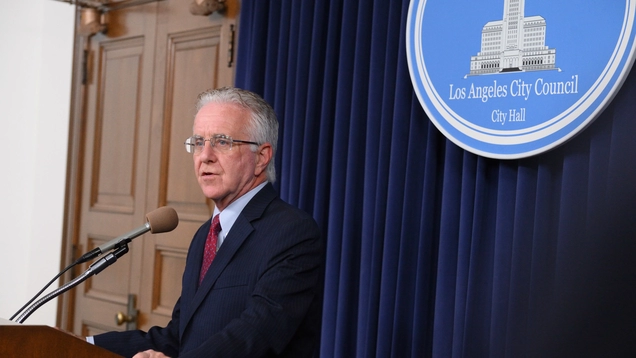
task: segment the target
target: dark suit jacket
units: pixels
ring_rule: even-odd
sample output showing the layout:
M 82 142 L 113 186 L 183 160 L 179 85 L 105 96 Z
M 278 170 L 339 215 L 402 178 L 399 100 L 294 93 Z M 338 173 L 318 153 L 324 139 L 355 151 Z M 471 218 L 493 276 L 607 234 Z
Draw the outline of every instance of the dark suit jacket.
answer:
M 280 200 L 271 184 L 267 184 L 247 205 L 239 216 L 225 239 L 199 288 L 197 284 L 206 237 L 210 226 L 210 220 L 200 227 L 191 242 L 183 275 L 181 296 L 174 307 L 172 318 L 166 327 L 152 327 L 147 333 L 142 331 L 111 332 L 95 336 L 95 344 L 125 356 L 131 356 L 140 351 L 154 349 L 172 357 L 311 357 L 316 349 L 320 332 L 324 263 L 324 247 L 317 224 L 309 215 Z

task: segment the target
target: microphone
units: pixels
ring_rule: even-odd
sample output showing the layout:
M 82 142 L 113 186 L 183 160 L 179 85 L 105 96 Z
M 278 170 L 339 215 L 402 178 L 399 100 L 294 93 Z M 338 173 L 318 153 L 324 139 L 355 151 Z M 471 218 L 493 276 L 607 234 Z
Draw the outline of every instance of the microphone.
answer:
M 12 320 L 37 298 L 47 288 L 64 273 L 74 266 L 92 259 L 110 250 L 116 249 L 116 251 L 105 256 L 97 262 L 91 265 L 85 273 L 49 294 L 32 305 L 19 317 L 17 322 L 22 323 L 33 312 L 43 304 L 74 287 L 85 280 L 89 277 L 98 273 L 129 251 L 128 250 L 127 244 L 135 238 L 149 231 L 152 233 L 162 233 L 172 231 L 178 226 L 179 220 L 176 211 L 170 207 L 160 207 L 146 214 L 146 223 L 138 228 L 122 235 L 96 248 L 85 254 L 67 267 L 52 280 L 28 302 L 9 319 Z
M 164 207 L 160 207 L 146 214 L 146 218 L 147 222 L 143 225 L 108 242 L 99 246 L 88 252 L 78 259 L 76 264 L 83 263 L 92 259 L 106 252 L 119 247 L 130 242 L 133 239 L 149 231 L 154 234 L 168 232 L 173 230 L 177 227 L 179 220 L 177 213 L 173 208 L 165 206 Z

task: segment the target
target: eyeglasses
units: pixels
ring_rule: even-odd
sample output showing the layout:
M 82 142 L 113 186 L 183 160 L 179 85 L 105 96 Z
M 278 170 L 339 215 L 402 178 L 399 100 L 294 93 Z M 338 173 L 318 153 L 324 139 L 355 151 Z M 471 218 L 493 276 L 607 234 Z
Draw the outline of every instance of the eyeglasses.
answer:
M 249 141 L 237 140 L 223 134 L 216 134 L 211 137 L 212 138 L 206 139 L 200 136 L 195 135 L 186 139 L 184 144 L 187 152 L 193 154 L 200 154 L 205 146 L 205 142 L 209 141 L 211 146 L 216 149 L 220 152 L 225 152 L 231 150 L 234 144 L 238 144 L 242 143 L 247 144 L 258 145 L 258 143 Z

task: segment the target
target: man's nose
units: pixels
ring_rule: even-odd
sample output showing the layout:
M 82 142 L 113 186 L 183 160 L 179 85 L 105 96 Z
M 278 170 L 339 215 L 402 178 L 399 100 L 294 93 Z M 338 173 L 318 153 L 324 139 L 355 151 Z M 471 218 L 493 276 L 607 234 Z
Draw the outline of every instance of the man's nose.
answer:
M 216 154 L 217 154 L 215 149 L 212 145 L 212 143 L 210 140 L 206 140 L 202 149 L 201 148 L 201 152 L 199 155 L 201 159 L 206 161 L 215 160 L 216 158 Z

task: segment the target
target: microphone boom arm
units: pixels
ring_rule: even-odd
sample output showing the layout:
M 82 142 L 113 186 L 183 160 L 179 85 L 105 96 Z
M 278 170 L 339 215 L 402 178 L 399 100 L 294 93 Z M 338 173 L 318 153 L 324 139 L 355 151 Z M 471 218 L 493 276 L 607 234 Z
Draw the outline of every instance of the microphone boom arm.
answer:
M 106 255 L 99 261 L 90 266 L 89 271 L 77 282 L 73 281 L 54 292 L 52 297 L 47 297 L 33 305 L 29 306 L 35 299 L 39 296 L 57 279 L 71 268 L 77 265 L 91 260 L 111 250 L 117 250 L 118 256 L 114 257 L 115 260 L 128 251 L 127 244 L 137 237 L 149 231 L 152 233 L 161 233 L 171 231 L 177 227 L 179 221 L 178 215 L 174 209 L 170 207 L 164 206 L 156 209 L 146 214 L 146 223 L 142 226 L 135 229 L 87 252 L 74 262 L 68 266 L 46 285 L 10 318 L 11 321 L 22 312 L 28 306 L 32 309 L 29 314 L 20 316 L 21 322 L 36 309 L 49 300 L 64 292 L 82 282 L 92 275 L 98 273 L 113 262 L 111 262 L 102 267 L 105 261 L 112 259 L 112 256 Z M 125 250 L 119 251 L 120 247 L 126 247 Z
M 83 282 L 90 277 L 99 273 L 112 264 L 119 258 L 128 252 L 129 250 L 127 243 L 126 243 L 116 248 L 116 250 L 108 254 L 89 266 L 89 267 L 84 273 L 48 294 L 27 308 L 18 318 L 15 322 L 22 323 L 36 310 L 40 307 L 54 298 L 71 289 Z

